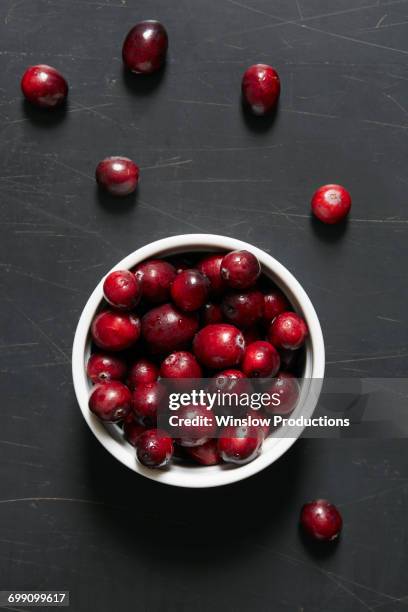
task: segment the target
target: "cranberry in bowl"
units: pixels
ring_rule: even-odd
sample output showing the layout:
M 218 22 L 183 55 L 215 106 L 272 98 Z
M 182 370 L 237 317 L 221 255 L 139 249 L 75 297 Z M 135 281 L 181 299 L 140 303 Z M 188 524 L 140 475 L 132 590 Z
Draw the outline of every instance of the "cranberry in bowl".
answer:
M 260 449 L 251 461 L 238 464 L 225 463 L 214 454 L 211 461 L 193 463 L 191 459 L 182 460 L 178 457 L 184 455 L 175 440 L 174 457 L 163 467 L 150 467 L 137 460 L 134 446 L 127 441 L 123 432 L 123 425 L 100 420 L 89 408 L 88 404 L 93 382 L 87 377 L 87 365 L 94 346 L 92 342 L 92 323 L 99 312 L 113 308 L 104 300 L 103 287 L 106 274 L 92 293 L 81 315 L 74 339 L 72 363 L 74 386 L 78 402 L 85 421 L 103 446 L 118 460 L 136 473 L 165 484 L 193 488 L 202 488 L 225 485 L 248 477 L 269 466 L 289 449 L 302 431 L 298 428 L 292 437 L 279 435 L 279 431 L 274 432 L 264 440 Z M 313 306 L 305 291 L 292 274 L 274 258 L 255 246 L 229 237 L 207 234 L 187 234 L 166 238 L 143 246 L 126 257 L 109 272 L 137 269 L 140 264 L 153 260 L 164 260 L 170 264 L 182 255 L 191 262 L 191 269 L 201 270 L 200 260 L 213 254 L 226 254 L 235 251 L 245 251 L 255 256 L 261 265 L 261 276 L 283 293 L 291 307 L 304 321 L 308 331 L 302 351 L 301 381 L 299 397 L 293 416 L 310 417 L 315 409 L 321 384 L 324 374 L 325 359 L 323 337 L 319 321 Z M 161 303 L 153 302 L 147 306 L 147 336 L 153 332 L 158 321 L 183 330 L 181 336 L 171 334 L 165 340 L 175 344 L 166 352 L 194 351 L 194 339 L 205 325 L 199 310 L 188 311 L 178 310 L 171 301 L 171 296 Z M 142 359 L 150 359 L 159 366 L 161 357 L 154 352 L 146 355 L 143 336 L 146 305 L 143 301 L 132 311 L 118 314 L 136 319 L 140 308 L 141 334 L 132 346 L 126 348 L 124 356 L 128 361 L 129 373 L 133 364 Z M 238 360 L 244 351 L 240 349 L 226 354 L 227 368 L 240 368 Z M 144 426 L 148 432 L 156 427 L 154 420 L 151 424 L 137 424 L 142 434 Z M 126 417 L 125 424 L 138 422 L 132 410 Z M 226 286 L 224 293 L 248 291 Z M 206 364 L 200 363 L 206 376 L 213 375 Z M 258 322 L 261 330 L 268 324 L 263 316 Z M 212 324 L 230 328 L 232 324 L 226 321 Z M 222 294 L 213 298 L 219 303 L 224 298 Z M 212 290 L 211 283 L 215 280 L 210 278 L 209 295 Z M 122 354 L 116 354 L 116 358 L 123 358 Z M 199 362 L 200 351 L 195 356 Z

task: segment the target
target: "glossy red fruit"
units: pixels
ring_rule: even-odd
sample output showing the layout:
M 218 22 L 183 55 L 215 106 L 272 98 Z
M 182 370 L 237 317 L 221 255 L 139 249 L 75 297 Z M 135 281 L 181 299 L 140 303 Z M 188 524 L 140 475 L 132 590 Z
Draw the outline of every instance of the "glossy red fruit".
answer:
M 275 317 L 283 312 L 290 310 L 290 304 L 285 295 L 278 289 L 275 289 L 270 291 L 264 295 L 264 320 L 268 323 L 272 321 Z
M 225 254 L 218 254 L 211 254 L 205 257 L 198 263 L 197 267 L 200 272 L 207 277 L 210 283 L 210 292 L 214 295 L 219 295 L 226 287 L 225 283 L 221 276 L 221 264 Z
M 147 384 L 156 382 L 159 376 L 159 368 L 152 362 L 144 358 L 140 358 L 131 367 L 129 371 L 128 380 L 128 385 L 132 390 L 138 385 L 142 384 Z
M 246 376 L 242 371 L 235 369 L 227 369 L 215 374 L 209 382 L 208 388 L 208 392 L 213 393 L 219 393 L 219 399 L 215 404 L 213 410 L 218 414 L 223 415 L 240 414 L 246 411 L 248 405 L 241 406 L 240 399 L 243 394 L 250 394 L 253 390 L 250 382 Z
M 94 384 L 101 383 L 112 380 L 117 380 L 121 381 L 125 378 L 127 370 L 126 363 L 118 357 L 112 355 L 101 353 L 95 353 L 90 356 L 87 365 L 87 374 L 88 376 Z
M 185 348 L 193 339 L 198 327 L 198 317 L 196 313 L 184 313 L 177 310 L 170 304 L 165 304 L 148 311 L 142 319 L 142 334 L 150 350 L 154 353 L 159 353 L 164 354 Z
M 165 431 L 157 429 L 149 429 L 141 434 L 138 438 L 136 443 L 137 455 L 138 460 L 145 466 L 153 468 L 158 468 L 165 467 L 170 461 L 174 452 L 174 448 L 172 438 Z
M 238 464 L 245 464 L 255 459 L 259 452 L 263 441 L 263 434 L 260 428 L 241 426 L 231 426 L 224 429 L 218 441 L 218 448 L 221 458 L 226 462 Z
M 222 461 L 218 451 L 218 445 L 216 439 L 211 439 L 197 446 L 186 448 L 187 453 L 193 460 L 201 465 L 205 466 L 209 466 L 218 464 Z
M 208 302 L 203 307 L 201 313 L 201 318 L 204 325 L 219 323 L 223 321 L 224 319 L 221 307 L 219 304 Z
M 245 344 L 242 334 L 237 328 L 232 325 L 226 324 L 212 324 L 201 329 L 196 335 L 194 339 L 193 346 L 194 352 L 198 360 L 206 367 L 213 369 L 222 369 L 236 366 L 241 360 L 244 352 Z
M 167 400 L 167 391 L 164 385 L 158 381 L 151 383 L 138 385 L 133 391 L 132 396 L 132 409 L 137 421 L 142 424 L 147 426 L 156 425 L 158 412 L 165 407 Z
M 136 316 L 131 314 L 105 310 L 97 315 L 94 319 L 91 328 L 92 337 L 96 345 L 104 350 L 115 351 L 121 351 L 135 344 L 139 338 L 141 329 L 140 319 Z
M 295 350 L 299 348 L 303 345 L 308 334 L 308 329 L 306 323 L 300 316 L 293 312 L 285 312 L 278 315 L 271 324 L 268 331 L 268 337 L 270 342 L 277 348 L 281 348 Z
M 108 303 L 116 308 L 126 310 L 134 308 L 139 302 L 141 293 L 140 284 L 135 275 L 131 272 L 127 270 L 113 271 L 105 279 L 103 287 L 104 296 Z
M 146 431 L 145 427 L 132 420 L 124 423 L 123 429 L 125 438 L 132 446 L 136 446 L 137 440 L 142 433 Z
M 95 387 L 92 392 L 89 399 L 89 407 L 91 411 L 103 421 L 112 422 L 116 422 L 125 418 L 129 413 L 131 409 L 131 394 L 128 388 L 122 383 L 118 381 L 109 381 Z
M 259 290 L 248 290 L 247 291 L 228 293 L 224 298 L 221 305 L 222 311 L 226 319 L 231 323 L 241 328 L 250 327 L 262 318 L 264 311 L 264 296 Z
M 163 64 L 165 60 L 168 47 L 168 36 L 164 27 L 160 22 L 153 20 L 146 20 L 135 25 L 129 32 L 123 44 L 122 55 L 124 63 L 128 69 L 137 74 L 150 74 L 158 70 Z
M 177 307 L 184 311 L 189 312 L 197 310 L 203 306 L 208 296 L 209 288 L 209 282 L 207 278 L 197 270 L 193 269 L 186 269 L 177 274 L 171 285 L 171 296 L 173 301 Z
M 157 304 L 167 301 L 170 297 L 170 288 L 172 283 L 176 276 L 176 271 L 173 265 L 163 260 L 155 259 L 140 263 L 134 271 L 137 278 L 141 284 L 141 289 L 142 297 L 148 301 Z
M 235 289 L 247 289 L 253 286 L 260 275 L 261 269 L 258 259 L 251 253 L 245 250 L 233 251 L 224 256 L 221 265 L 221 276 L 228 286 Z
M 197 379 L 202 377 L 202 369 L 195 357 L 192 353 L 185 351 L 177 351 L 172 353 L 161 363 L 160 374 L 163 378 L 178 379 Z
M 192 405 L 182 406 L 177 413 L 179 424 L 176 429 L 177 441 L 182 447 L 188 447 L 199 446 L 215 435 L 216 431 L 216 424 L 214 416 L 212 412 L 202 405 Z
M 314 539 L 327 542 L 337 539 L 340 534 L 342 527 L 342 518 L 337 508 L 325 499 L 319 499 L 308 503 L 303 506 L 300 515 L 300 523 L 305 532 Z
M 30 102 L 42 108 L 54 108 L 62 104 L 66 99 L 68 92 L 68 86 L 67 82 L 61 73 L 53 67 L 43 64 L 31 66 L 25 71 L 21 81 L 21 89 L 26 99 Z
M 135 191 L 139 180 L 139 168 L 131 159 L 120 156 L 111 156 L 99 162 L 96 168 L 95 174 L 98 185 L 114 196 L 126 196 Z
M 268 65 L 264 64 L 255 64 L 248 68 L 243 75 L 242 84 L 242 91 L 243 99 L 245 103 L 255 115 L 264 115 L 275 109 L 279 99 L 280 93 L 280 81 L 279 76 L 275 69 Z
M 256 341 L 246 347 L 241 366 L 244 373 L 250 378 L 254 378 L 275 376 L 279 370 L 280 366 L 280 359 L 278 351 L 269 342 L 263 341 Z
M 351 197 L 348 191 L 343 186 L 335 184 L 330 184 L 320 187 L 313 195 L 311 205 L 313 214 L 321 221 L 327 224 L 334 224 L 339 222 L 347 216 L 351 207 Z
M 279 405 L 275 405 L 265 406 L 265 411 L 273 415 L 278 415 L 287 416 L 293 411 L 296 406 L 299 397 L 300 389 L 298 381 L 294 376 L 294 375 L 288 372 L 280 372 L 272 381 L 267 391 L 271 397 L 276 393 L 279 397 Z

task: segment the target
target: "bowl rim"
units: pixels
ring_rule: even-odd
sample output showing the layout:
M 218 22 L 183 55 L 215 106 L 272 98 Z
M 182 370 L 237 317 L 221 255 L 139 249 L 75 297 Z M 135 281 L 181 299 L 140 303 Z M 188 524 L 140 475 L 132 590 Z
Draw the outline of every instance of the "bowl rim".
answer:
M 287 452 L 301 434 L 304 428 L 298 427 L 295 437 L 276 437 L 273 444 L 263 450 L 255 460 L 242 466 L 185 466 L 174 463 L 170 468 L 163 470 L 156 470 L 145 467 L 136 460 L 134 448 L 119 436 L 116 427 L 102 423 L 88 408 L 88 399 L 91 386 L 86 375 L 86 363 L 90 345 L 89 332 L 92 320 L 103 299 L 103 283 L 106 273 L 91 294 L 80 316 L 74 338 L 72 353 L 72 371 L 75 394 L 83 416 L 90 429 L 105 449 L 124 465 L 141 475 L 158 482 L 170 485 L 191 488 L 206 488 L 230 484 L 254 475 L 273 463 Z M 314 381 L 313 393 L 304 389 L 297 407 L 301 406 L 303 415 L 311 416 L 317 404 L 323 382 L 325 367 L 325 352 L 323 336 L 319 320 L 311 300 L 297 279 L 278 261 L 266 252 L 251 244 L 231 237 L 213 234 L 182 234 L 153 241 L 137 249 L 118 262 L 107 274 L 115 270 L 130 269 L 146 259 L 167 256 L 188 251 L 249 250 L 258 257 L 264 273 L 269 274 L 277 285 L 285 292 L 295 309 L 301 312 L 307 322 L 309 333 L 306 349 L 305 372 L 305 379 Z M 268 438 L 268 444 L 273 439 Z

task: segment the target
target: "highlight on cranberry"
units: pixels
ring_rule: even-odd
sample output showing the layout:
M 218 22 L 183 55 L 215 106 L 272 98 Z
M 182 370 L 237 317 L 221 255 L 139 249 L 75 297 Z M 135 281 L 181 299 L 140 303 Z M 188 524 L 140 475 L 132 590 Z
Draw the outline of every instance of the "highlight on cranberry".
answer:
M 298 380 L 307 332 L 306 323 L 300 315 L 292 311 L 290 301 L 261 270 L 260 263 L 253 253 L 242 250 L 223 253 L 183 253 L 175 256 L 149 259 L 140 263 L 132 270 L 117 270 L 107 275 L 103 284 L 104 300 L 91 325 L 90 334 L 93 344 L 87 367 L 87 375 L 94 386 L 89 397 L 89 409 L 104 422 L 115 423 L 124 439 L 135 448 L 138 461 L 149 468 L 163 468 L 173 461 L 204 467 L 225 463 L 240 465 L 255 459 L 262 450 L 263 442 L 274 429 L 263 421 L 258 427 L 230 425 L 216 420 L 233 412 L 236 416 L 267 417 L 271 415 L 289 415 L 296 407 L 300 391 Z M 192 380 L 205 380 L 205 387 L 210 393 L 233 394 L 235 398 L 228 410 L 216 398 L 210 412 L 206 405 L 188 400 L 177 407 L 170 406 L 171 394 L 191 392 Z M 241 405 L 241 398 L 254 392 L 258 378 L 263 390 L 280 398 L 279 407 L 274 403 L 259 410 Z M 163 429 L 158 416 L 169 407 L 177 411 L 178 425 L 170 424 Z
M 21 89 L 26 99 L 31 103 L 39 107 L 50 109 L 58 107 L 65 101 L 68 94 L 68 85 L 63 75 L 56 69 L 48 65 L 42 64 L 28 67 L 23 75 L 21 82 Z
M 270 66 L 265 64 L 255 64 L 247 69 L 243 75 L 242 84 L 242 91 L 243 101 L 253 114 L 261 116 L 266 114 L 275 109 L 279 99 L 280 93 L 280 81 L 279 76 L 276 70 Z
M 301 509 L 300 520 L 301 527 L 307 535 L 316 540 L 327 542 L 334 541 L 339 537 L 343 523 L 341 515 L 336 506 L 324 499 L 318 499 L 305 504 Z
M 139 167 L 129 158 L 121 156 L 112 156 L 104 159 L 97 165 L 95 173 L 96 180 L 99 186 L 114 196 L 124 197 L 135 191 L 139 181 Z
M 123 44 L 122 55 L 125 66 L 134 73 L 139 74 L 150 74 L 160 69 L 165 62 L 168 46 L 168 36 L 166 30 L 162 24 L 155 20 L 146 20 L 137 24 L 129 31 Z
M 350 194 L 343 186 L 336 184 L 329 184 L 320 187 L 313 195 L 311 205 L 313 214 L 321 221 L 327 224 L 335 224 L 343 220 L 349 214 L 351 207 L 351 198 Z

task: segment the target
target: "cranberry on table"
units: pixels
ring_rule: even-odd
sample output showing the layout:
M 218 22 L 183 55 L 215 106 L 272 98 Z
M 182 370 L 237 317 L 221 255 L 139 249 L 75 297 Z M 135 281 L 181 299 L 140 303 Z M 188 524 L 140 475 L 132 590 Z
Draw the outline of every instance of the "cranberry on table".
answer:
M 278 289 L 273 290 L 264 295 L 264 320 L 268 323 L 272 321 L 275 317 L 283 312 L 290 310 L 290 305 L 285 295 Z
M 291 373 L 281 371 L 272 381 L 267 391 L 271 397 L 276 393 L 279 397 L 279 405 L 274 406 L 272 402 L 269 406 L 265 406 L 265 409 L 269 414 L 287 416 L 293 411 L 298 401 L 300 390 L 297 378 Z
M 241 465 L 249 462 L 256 458 L 262 445 L 263 439 L 263 434 L 262 430 L 255 427 L 239 426 L 229 426 L 222 431 L 221 436 L 218 441 L 218 448 L 221 458 L 226 462 L 233 463 Z
M 217 439 L 210 439 L 202 444 L 192 447 L 186 449 L 187 453 L 193 460 L 201 465 L 205 466 L 209 466 L 218 464 L 221 462 L 221 458 L 218 449 Z
M 210 290 L 213 295 L 219 295 L 225 288 L 225 283 L 221 275 L 221 264 L 225 254 L 212 254 L 205 257 L 198 263 L 197 267 L 200 272 L 207 277 L 210 283 Z
M 319 188 L 313 195 L 311 205 L 313 214 L 321 221 L 327 224 L 334 224 L 339 222 L 347 216 L 351 207 L 351 197 L 348 191 L 343 186 L 335 184 L 329 184 Z
M 197 379 L 202 377 L 202 369 L 195 357 L 192 353 L 185 351 L 177 351 L 172 353 L 161 363 L 160 374 L 163 378 L 180 379 L 184 378 L 189 379 Z
M 168 36 L 164 27 L 160 22 L 153 20 L 146 20 L 135 25 L 129 32 L 123 44 L 122 55 L 124 63 L 128 69 L 137 74 L 150 74 L 158 70 L 163 64 L 165 60 L 168 47 Z
M 131 394 L 128 388 L 122 383 L 118 381 L 109 381 L 95 387 L 92 392 L 89 399 L 89 408 L 97 417 L 104 421 L 111 422 L 116 422 L 125 418 L 129 413 L 131 409 Z
M 131 389 L 134 389 L 137 385 L 142 384 L 146 384 L 156 382 L 159 376 L 159 369 L 154 363 L 147 359 L 141 358 L 136 361 L 131 367 L 129 371 L 128 380 L 128 384 Z
M 223 321 L 224 319 L 221 307 L 219 304 L 208 302 L 203 306 L 201 314 L 204 325 L 219 323 Z
M 87 363 L 87 374 L 88 376 L 94 384 L 113 380 L 117 380 L 121 381 L 125 378 L 127 370 L 126 363 L 118 357 L 112 355 L 101 353 L 93 353 L 90 357 Z
M 293 312 L 284 312 L 277 316 L 271 324 L 268 331 L 269 341 L 277 348 L 281 348 L 295 350 L 301 347 L 304 343 L 308 333 L 308 329 L 306 324 L 302 317 Z
M 199 446 L 215 435 L 216 431 L 216 423 L 212 411 L 208 410 L 206 406 L 202 405 L 192 405 L 183 406 L 177 411 L 179 425 L 175 427 L 177 442 L 184 447 L 188 447 Z
M 197 333 L 194 339 L 193 346 L 194 352 L 198 360 L 206 367 L 216 369 L 222 369 L 236 366 L 241 360 L 244 352 L 245 344 L 242 334 L 237 328 L 232 325 L 226 324 L 212 324 L 204 327 Z
M 145 425 L 151 425 L 156 423 L 158 412 L 164 407 L 167 400 L 167 391 L 163 384 L 158 381 L 156 382 L 138 385 L 133 391 L 132 396 L 132 409 L 137 421 Z
M 98 185 L 114 196 L 126 196 L 135 191 L 139 180 L 139 168 L 131 159 L 119 156 L 111 156 L 101 161 L 97 166 L 95 174 Z
M 150 352 L 164 354 L 185 348 L 193 339 L 198 327 L 198 317 L 196 313 L 187 313 L 178 311 L 172 304 L 166 304 L 154 308 L 145 314 L 142 319 L 142 335 L 147 344 Z
M 262 318 L 264 311 L 264 296 L 259 290 L 248 290 L 247 291 L 228 293 L 224 298 L 221 305 L 222 311 L 226 319 L 231 323 L 241 328 L 250 327 Z
M 314 539 L 327 542 L 335 540 L 340 534 L 342 527 L 342 518 L 337 508 L 325 499 L 319 499 L 308 503 L 303 506 L 300 515 L 300 523 L 305 532 Z
M 134 315 L 107 310 L 98 314 L 94 319 L 92 323 L 91 330 L 92 337 L 96 345 L 104 350 L 115 351 L 121 351 L 135 344 L 140 337 L 141 327 L 140 319 Z
M 270 112 L 276 107 L 280 93 L 280 81 L 279 76 L 275 69 L 268 65 L 264 64 L 255 64 L 248 68 L 243 75 L 242 84 L 242 91 L 243 99 L 246 104 L 255 115 L 264 115 Z
M 125 310 L 134 308 L 138 303 L 140 299 L 140 285 L 138 280 L 133 273 L 127 270 L 121 270 L 110 273 L 105 279 L 103 287 L 104 296 L 108 303 L 116 308 Z
M 171 296 L 173 301 L 177 307 L 184 311 L 191 312 L 197 310 L 203 306 L 208 296 L 209 286 L 209 282 L 207 278 L 197 270 L 193 269 L 187 269 L 177 274 L 171 285 Z
M 61 73 L 53 67 L 43 64 L 30 66 L 25 72 L 22 78 L 21 83 L 22 92 L 27 100 L 31 103 L 43 108 L 54 108 L 62 104 L 66 99 L 68 92 L 68 86 L 67 82 Z
M 142 425 L 139 424 L 133 420 L 124 423 L 123 429 L 125 438 L 132 446 L 136 446 L 137 440 L 142 433 L 146 431 L 146 428 Z
M 263 341 L 256 341 L 246 347 L 241 366 L 243 371 L 249 378 L 253 378 L 274 376 L 279 371 L 280 365 L 280 359 L 278 351 L 269 342 Z
M 253 286 L 261 273 L 261 267 L 257 258 L 251 253 L 245 250 L 235 251 L 226 254 L 221 263 L 221 276 L 228 286 L 235 289 L 247 289 Z
M 171 285 L 176 276 L 176 271 L 173 265 L 163 260 L 155 259 L 140 263 L 134 270 L 136 277 L 141 282 L 141 293 L 143 298 L 150 302 L 157 304 L 164 302 L 170 299 L 170 291 Z
M 138 460 L 145 466 L 153 468 L 158 468 L 165 467 L 170 461 L 174 452 L 174 448 L 172 438 L 165 431 L 157 429 L 150 429 L 139 435 L 136 442 L 137 456 Z

